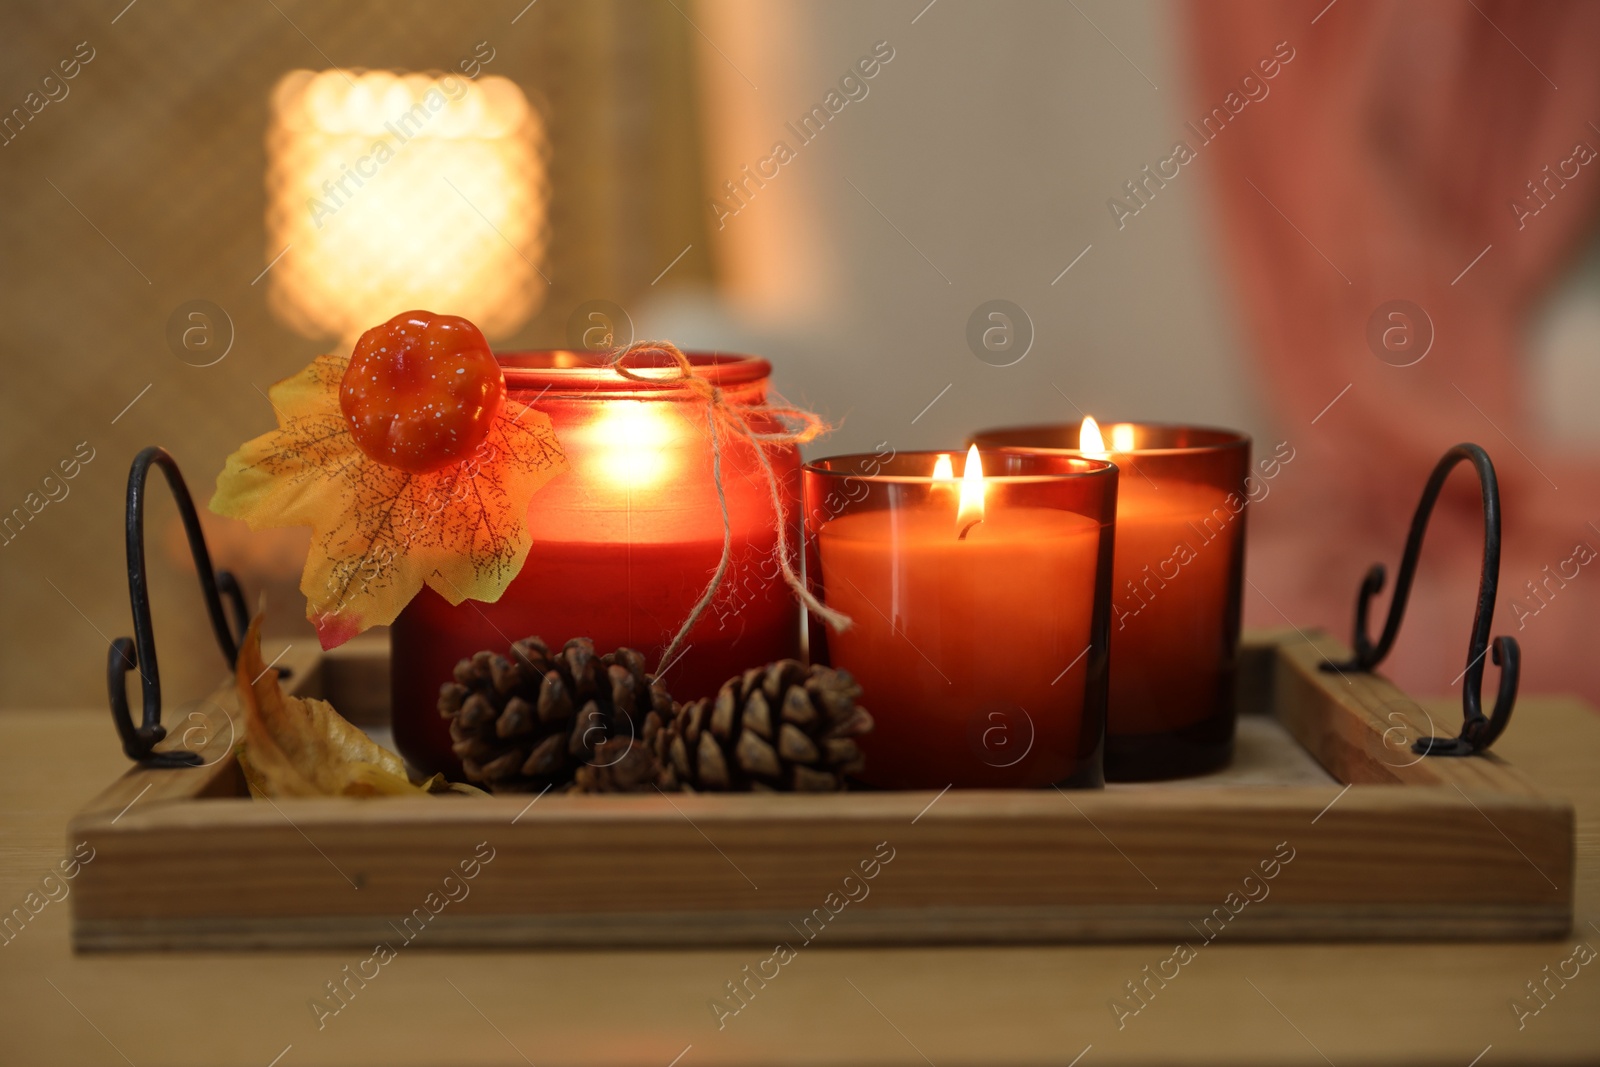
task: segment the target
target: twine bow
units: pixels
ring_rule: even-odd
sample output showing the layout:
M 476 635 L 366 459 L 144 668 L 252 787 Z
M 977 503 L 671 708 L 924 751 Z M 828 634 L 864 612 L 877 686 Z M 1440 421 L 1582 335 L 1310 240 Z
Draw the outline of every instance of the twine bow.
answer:
M 765 449 L 772 445 L 799 445 L 814 439 L 828 427 L 817 414 L 792 406 L 763 403 L 756 405 L 730 405 L 717 385 L 695 374 L 688 357 L 669 341 L 639 341 L 618 352 L 612 365 L 614 370 L 627 380 L 655 385 L 678 385 L 706 401 L 713 460 L 713 472 L 723 523 L 723 547 L 719 563 L 703 593 L 662 654 L 658 671 L 670 665 L 680 646 L 714 600 L 725 579 L 732 560 L 731 521 L 722 472 L 722 435 L 741 436 L 750 443 L 762 467 L 777 522 L 777 558 L 782 578 L 805 607 L 838 631 L 850 628 L 851 618 L 823 604 L 809 591 L 794 569 L 787 526 L 787 514 L 777 478 Z M 624 365 L 628 356 L 641 351 L 659 351 L 673 358 L 677 375 L 644 375 Z M 785 429 L 763 432 L 750 425 L 753 418 L 773 420 Z

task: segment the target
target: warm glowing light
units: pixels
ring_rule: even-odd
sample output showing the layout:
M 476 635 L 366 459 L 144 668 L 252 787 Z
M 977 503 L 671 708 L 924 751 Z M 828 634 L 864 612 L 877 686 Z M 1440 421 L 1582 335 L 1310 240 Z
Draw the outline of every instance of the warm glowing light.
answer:
M 1085 416 L 1080 429 L 1079 450 L 1091 458 L 1104 459 L 1109 458 L 1099 426 L 1091 416 Z
M 1112 425 L 1112 447 L 1115 452 L 1132 452 L 1135 447 L 1135 439 L 1134 428 L 1132 424 L 1123 423 Z
M 955 479 L 951 454 L 938 454 L 931 479 L 936 483 L 946 482 L 954 483 Z
M 663 404 L 631 400 L 607 401 L 604 411 L 594 423 L 583 431 L 581 445 L 590 448 L 597 468 L 609 482 L 620 488 L 635 490 L 662 484 L 669 471 L 669 445 L 677 440 L 680 430 Z
M 512 333 L 537 311 L 547 288 L 537 269 L 544 252 L 545 191 L 542 124 L 521 90 L 506 78 L 364 72 L 296 70 L 282 77 L 272 93 L 268 148 L 267 258 L 281 255 L 267 274 L 273 310 L 303 335 L 353 340 L 361 331 L 404 310 L 419 307 L 469 317 L 491 338 Z
M 979 452 L 975 444 L 969 448 L 962 476 L 956 526 L 961 532 L 960 536 L 964 537 L 971 526 L 982 521 L 985 515 L 985 482 Z

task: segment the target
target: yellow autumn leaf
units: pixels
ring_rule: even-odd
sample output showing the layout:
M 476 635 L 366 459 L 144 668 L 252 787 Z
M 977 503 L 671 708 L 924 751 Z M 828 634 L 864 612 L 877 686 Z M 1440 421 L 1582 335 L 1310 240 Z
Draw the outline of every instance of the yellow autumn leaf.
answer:
M 284 695 L 278 682 L 279 672 L 262 661 L 259 633 L 262 617 L 259 613 L 250 625 L 236 660 L 236 686 L 245 722 L 244 738 L 239 748 L 239 760 L 253 794 L 270 797 L 421 795 L 426 791 L 408 781 L 402 758 L 375 742 L 324 701 Z
M 413 796 L 448 793 L 482 796 L 490 795 L 471 784 L 451 782 L 438 773 L 416 785 L 408 779 L 402 759 L 346 720 L 326 701 L 284 695 L 278 681 L 279 672 L 262 662 L 259 633 L 262 616 L 258 614 L 248 629 L 236 666 L 236 687 L 245 721 L 245 734 L 237 749 L 240 765 L 253 795 L 262 797 L 383 796 Z
M 253 529 L 304 524 L 313 528 L 312 544 L 300 585 L 323 648 L 333 648 L 370 626 L 390 624 L 425 583 L 454 605 L 466 599 L 495 602 L 522 567 L 531 545 L 526 515 L 532 494 L 568 465 L 547 416 L 508 397 L 485 442 L 467 459 L 427 474 L 416 474 L 375 461 L 359 448 L 340 409 L 338 391 L 349 357 L 329 353 L 269 390 L 279 427 L 248 442 L 228 458 L 210 505 L 216 513 L 245 520 Z

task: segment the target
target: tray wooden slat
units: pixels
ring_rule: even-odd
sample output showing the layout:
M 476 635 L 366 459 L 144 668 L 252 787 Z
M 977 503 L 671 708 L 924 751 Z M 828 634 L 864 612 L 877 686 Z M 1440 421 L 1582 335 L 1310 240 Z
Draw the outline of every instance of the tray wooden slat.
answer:
M 1504 938 L 1563 935 L 1572 922 L 1573 810 L 1496 757 L 1417 759 L 1408 743 L 1426 732 L 1453 732 L 1381 677 L 1322 673 L 1316 664 L 1345 650 L 1327 637 L 1289 631 L 1251 636 L 1241 658 L 1242 755 L 1235 768 L 1195 782 L 1111 787 L 1101 792 L 968 791 L 787 796 L 524 797 L 250 801 L 231 750 L 232 687 L 221 688 L 209 704 L 204 769 L 131 771 L 74 818 L 69 833 L 97 849 L 72 893 L 74 944 L 85 949 L 347 946 L 368 949 L 413 931 L 420 945 L 796 944 L 814 929 L 818 943 L 1175 939 Z M 298 693 L 325 696 L 354 720 L 373 725 L 387 713 L 386 646 L 365 639 L 327 656 L 294 647 L 284 656 Z M 437 905 L 445 874 L 492 849 L 461 901 Z M 845 875 L 891 849 L 864 899 L 841 906 Z M 1292 765 L 1296 741 L 1322 768 Z M 1294 854 L 1264 881 L 1261 864 Z

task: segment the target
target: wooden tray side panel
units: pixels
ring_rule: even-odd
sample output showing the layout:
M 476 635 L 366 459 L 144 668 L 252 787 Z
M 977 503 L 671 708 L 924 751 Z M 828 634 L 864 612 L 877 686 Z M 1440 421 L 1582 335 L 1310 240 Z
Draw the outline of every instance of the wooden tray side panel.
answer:
M 867 793 L 812 797 L 740 795 L 250 801 L 224 735 L 236 709 L 228 689 L 215 697 L 205 769 L 131 772 L 75 818 L 70 832 L 96 849 L 73 893 L 75 944 L 84 949 L 353 946 L 415 936 L 432 945 L 712 945 L 820 938 L 820 943 L 1174 939 L 1517 937 L 1560 935 L 1571 925 L 1572 809 L 1532 788 L 1512 769 L 1494 760 L 1433 760 L 1401 767 L 1388 712 L 1410 702 L 1380 678 L 1342 679 L 1315 668 L 1336 646 L 1291 634 L 1248 645 L 1243 660 L 1258 705 L 1266 695 L 1289 730 L 1346 786 L 1121 787 L 1103 791 Z M 295 660 L 295 689 L 372 712 L 387 684 L 382 645 Z
M 523 815 L 520 804 L 402 802 L 415 810 L 374 812 L 361 801 L 301 802 L 293 814 L 249 801 L 159 805 L 126 817 L 108 833 L 86 832 L 108 877 L 79 881 L 77 919 L 108 942 L 140 929 L 168 946 L 205 943 L 218 930 L 253 930 L 252 937 L 364 939 L 373 919 L 400 921 L 444 890 L 446 876 L 489 854 L 451 921 L 507 919 L 534 943 L 669 943 L 680 927 L 688 944 L 768 939 L 860 888 L 848 928 L 854 940 L 910 938 L 919 927 L 925 940 L 980 941 L 1017 937 L 1183 937 L 1225 925 L 1238 936 L 1342 938 L 1387 935 L 1426 937 L 1555 935 L 1567 928 L 1567 896 L 1485 831 L 1481 816 L 1438 789 L 1413 790 L 1401 815 L 1428 830 L 1422 838 L 1396 829 L 1397 810 L 1390 797 L 1352 794 L 1333 807 L 1320 789 L 1286 796 L 1220 789 L 1197 797 L 1178 815 L 1157 796 L 1097 796 L 949 794 L 918 816 L 935 795 L 821 799 L 775 817 L 773 806 L 791 798 L 545 798 Z M 1550 830 L 1539 809 L 1515 800 L 1493 808 L 1494 822 L 1534 847 Z M 1247 921 L 1232 925 L 1227 913 L 1253 894 Z M 654 916 L 664 930 L 642 931 L 642 916 Z
M 1570 808 L 1564 802 L 1547 796 L 1493 752 L 1471 757 L 1418 756 L 1411 748 L 1413 742 L 1425 736 L 1452 736 L 1460 730 L 1460 718 L 1438 722 L 1427 710 L 1381 675 L 1323 670 L 1322 663 L 1346 659 L 1348 651 L 1325 635 L 1314 633 L 1298 640 L 1284 638 L 1277 648 L 1273 711 L 1308 751 L 1318 758 L 1334 777 L 1348 784 L 1441 785 L 1542 798 L 1555 807 Z

